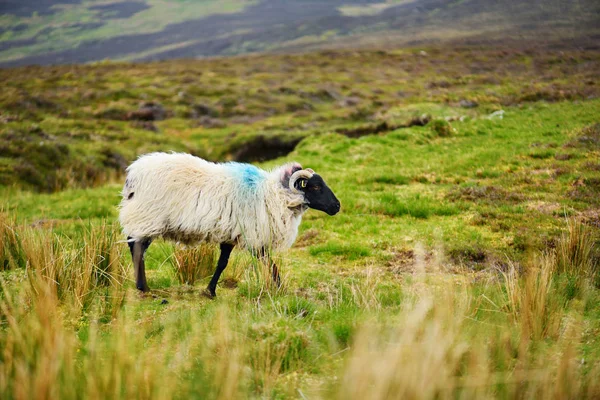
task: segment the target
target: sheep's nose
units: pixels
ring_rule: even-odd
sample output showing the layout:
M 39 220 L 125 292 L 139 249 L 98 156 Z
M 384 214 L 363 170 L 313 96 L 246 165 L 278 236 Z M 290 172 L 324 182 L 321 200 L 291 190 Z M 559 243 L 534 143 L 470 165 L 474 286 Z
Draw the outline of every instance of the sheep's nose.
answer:
M 329 211 L 329 215 L 334 215 L 338 213 L 340 211 L 341 205 L 339 202 L 337 202 L 330 207 Z

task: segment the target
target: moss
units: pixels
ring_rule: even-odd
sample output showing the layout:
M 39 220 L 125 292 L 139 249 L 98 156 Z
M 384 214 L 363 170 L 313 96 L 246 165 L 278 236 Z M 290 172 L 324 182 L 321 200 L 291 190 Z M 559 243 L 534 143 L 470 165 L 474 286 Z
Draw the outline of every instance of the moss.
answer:
M 429 125 L 433 133 L 440 137 L 448 137 L 452 135 L 453 135 L 454 131 L 450 123 L 444 120 L 438 120 L 433 120 Z

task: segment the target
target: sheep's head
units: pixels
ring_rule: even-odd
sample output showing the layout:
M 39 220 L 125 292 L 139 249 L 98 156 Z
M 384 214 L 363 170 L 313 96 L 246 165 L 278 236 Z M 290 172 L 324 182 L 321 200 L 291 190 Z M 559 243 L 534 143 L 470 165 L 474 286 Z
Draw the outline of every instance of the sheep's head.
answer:
M 325 212 L 330 215 L 334 215 L 338 213 L 340 209 L 340 203 L 332 191 L 327 185 L 323 179 L 311 169 L 304 169 L 298 164 L 299 169 L 294 170 L 289 179 L 289 186 L 290 190 L 303 195 L 306 203 L 308 207 Z

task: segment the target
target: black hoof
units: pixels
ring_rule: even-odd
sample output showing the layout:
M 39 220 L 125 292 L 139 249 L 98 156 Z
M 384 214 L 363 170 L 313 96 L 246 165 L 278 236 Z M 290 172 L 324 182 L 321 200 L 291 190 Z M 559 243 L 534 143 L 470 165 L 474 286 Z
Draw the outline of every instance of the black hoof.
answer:
M 214 290 L 209 289 L 211 288 L 207 288 L 202 291 L 202 295 L 205 297 L 212 299 L 216 298 L 216 291 Z

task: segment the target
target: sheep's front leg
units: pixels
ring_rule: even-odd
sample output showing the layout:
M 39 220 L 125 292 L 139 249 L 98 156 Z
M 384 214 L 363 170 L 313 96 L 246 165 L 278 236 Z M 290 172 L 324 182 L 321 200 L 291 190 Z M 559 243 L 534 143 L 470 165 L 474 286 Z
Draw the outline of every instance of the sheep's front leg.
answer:
M 232 244 L 224 243 L 220 243 L 220 255 L 215 272 L 207 288 L 208 291 L 211 297 L 216 297 L 216 287 L 219 280 L 220 276 L 226 267 L 231 253 L 234 246 Z
M 128 245 L 129 245 L 133 263 L 136 283 L 136 288 L 141 291 L 145 292 L 149 291 L 149 286 L 148 288 L 145 272 L 145 264 L 144 260 L 146 251 L 151 243 L 152 239 L 144 239 L 140 240 L 130 241 L 132 238 L 128 236 Z
M 263 247 L 260 251 L 260 255 L 263 260 L 268 263 L 269 263 L 272 269 L 272 278 L 275 284 L 279 287 L 281 286 L 281 281 L 278 268 L 274 261 L 272 259 L 268 251 Z

